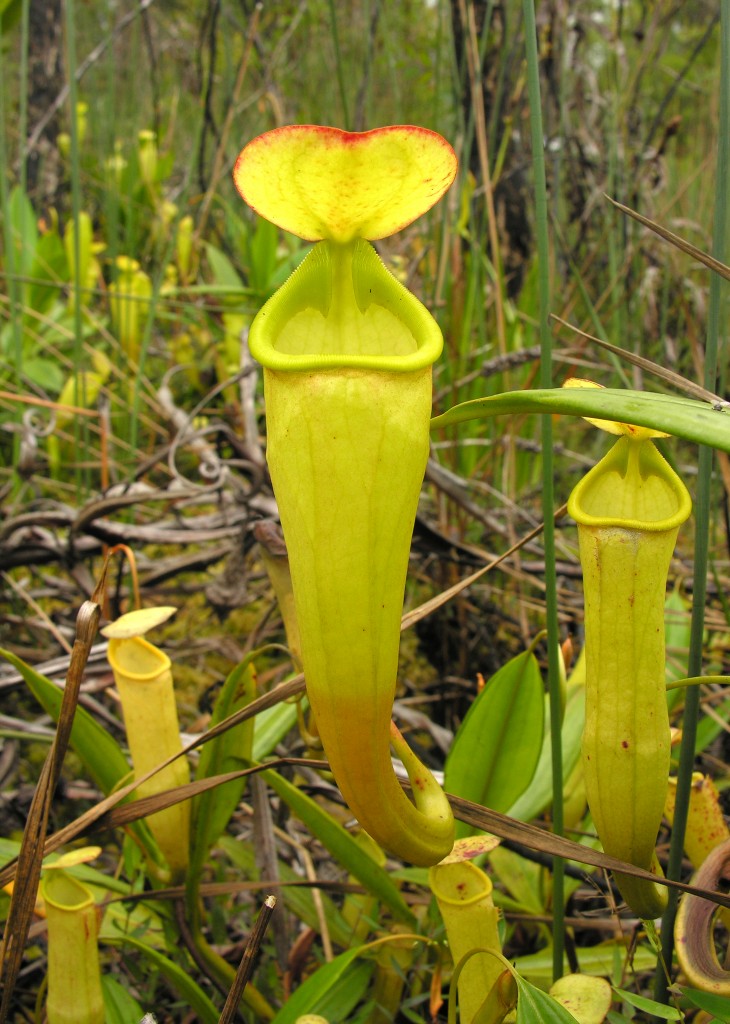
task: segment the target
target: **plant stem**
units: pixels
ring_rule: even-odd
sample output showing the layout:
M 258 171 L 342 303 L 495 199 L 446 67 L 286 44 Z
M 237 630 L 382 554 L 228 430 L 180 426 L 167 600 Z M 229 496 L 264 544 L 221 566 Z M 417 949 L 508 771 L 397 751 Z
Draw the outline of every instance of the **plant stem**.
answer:
M 693 594 L 688 676 L 701 675 L 710 521 L 713 449 L 702 445 L 699 450 L 697 491 L 695 506 L 695 537 Z M 727 220 L 727 191 L 725 186 L 730 162 L 730 105 L 727 100 L 730 87 L 730 0 L 721 0 L 721 64 L 718 145 L 713 235 L 713 256 L 720 261 L 724 260 Z M 700 697 L 699 687 L 689 687 L 686 692 L 674 819 L 667 875 L 671 879 L 680 879 L 685 832 L 694 760 Z M 710 282 L 704 376 L 705 387 L 714 391 L 717 378 L 719 325 L 722 300 L 722 278 L 713 273 Z M 667 1001 L 674 944 L 674 926 L 678 899 L 676 890 L 670 890 L 667 909 L 663 917 L 661 932 L 661 958 L 655 981 L 656 1000 Z
M 346 130 L 350 130 L 350 122 L 346 92 L 343 71 L 342 60 L 337 25 L 336 8 L 333 0 L 329 0 L 330 17 L 333 43 L 334 45 L 338 84 L 343 113 L 344 127 Z
M 68 0 L 65 6 L 66 42 L 69 89 L 69 112 L 72 210 L 74 230 L 73 307 L 74 341 L 73 346 L 73 370 L 75 381 L 76 404 L 85 405 L 84 380 L 82 375 L 83 343 L 82 314 L 81 310 L 80 243 L 81 234 L 79 224 L 81 207 L 80 169 L 77 112 L 78 93 L 76 71 L 76 48 L 75 5 L 73 0 Z M 74 418 L 74 444 L 76 452 L 88 450 L 88 433 L 82 418 Z M 75 471 L 77 492 L 81 494 L 81 477 L 78 464 Z M 88 491 L 88 469 L 86 483 Z
M 559 653 L 555 557 L 552 423 L 550 417 L 542 416 L 542 503 L 544 526 L 546 613 L 548 640 L 548 677 L 550 710 L 553 795 L 553 831 L 563 836 L 562 705 L 560 690 Z M 523 0 L 524 24 L 536 213 L 537 254 L 539 263 L 539 298 L 541 358 L 540 385 L 547 388 L 552 386 L 552 342 L 549 324 L 550 300 L 550 259 L 547 214 L 547 192 L 545 174 L 538 54 L 533 0 Z M 564 938 L 564 861 L 556 856 L 553 862 L 553 975 L 555 981 L 563 975 Z

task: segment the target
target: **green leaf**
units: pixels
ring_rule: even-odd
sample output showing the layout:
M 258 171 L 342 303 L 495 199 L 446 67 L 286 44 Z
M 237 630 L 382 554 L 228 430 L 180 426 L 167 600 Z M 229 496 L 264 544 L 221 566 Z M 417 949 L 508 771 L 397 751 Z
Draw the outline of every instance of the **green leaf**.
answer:
M 23 363 L 23 373 L 35 384 L 43 390 L 52 394 L 57 395 L 61 390 L 64 380 L 63 373 L 57 362 L 37 356 L 25 359 Z
M 329 1024 L 349 1024 L 353 1010 L 365 995 L 375 969 L 375 963 L 368 961 L 354 962 L 345 970 L 339 979 L 332 984 L 319 1000 L 313 1011 L 325 1018 Z
M 249 281 L 257 296 L 263 299 L 268 298 L 272 290 L 272 282 L 276 269 L 279 232 L 271 222 L 259 217 L 248 247 L 249 269 Z
M 279 878 L 283 884 L 280 893 L 285 905 L 300 921 L 319 934 L 321 933 L 322 923 L 315 905 L 312 889 L 299 885 L 285 883 L 301 883 L 302 879 L 286 862 L 280 860 L 278 864 Z M 228 835 L 222 835 L 218 841 L 217 847 L 225 852 L 232 864 L 242 872 L 242 876 L 248 878 L 258 878 L 252 844 L 243 842 Z M 352 944 L 353 938 L 352 928 L 344 919 L 339 909 L 326 892 L 320 892 L 319 896 L 324 914 L 326 925 L 333 943 L 344 950 Z
M 549 720 L 549 705 L 546 697 L 544 737 L 539 759 L 530 785 L 507 811 L 510 816 L 526 822 L 530 821 L 548 808 L 552 801 L 552 777 L 551 772 L 552 756 Z M 582 736 L 585 720 L 585 708 L 584 689 L 581 685 L 569 688 L 562 730 L 562 745 L 563 779 L 567 780 L 579 760 Z
M 730 716 L 730 700 L 726 700 L 721 704 L 714 707 L 715 715 L 701 717 L 697 727 L 695 750 L 697 754 L 707 749 L 726 728 L 724 724 Z
M 76 708 L 71 735 L 71 746 L 81 759 L 92 778 L 106 795 L 124 778 L 130 774 L 130 766 L 120 746 L 112 737 L 82 706 Z M 0 648 L 0 656 L 13 665 L 22 676 L 32 694 L 54 721 L 58 721 L 62 699 L 61 689 L 9 651 Z
M 193 818 L 190 880 L 197 877 L 210 847 L 224 830 L 240 799 L 247 782 L 246 776 L 207 791 L 194 799 L 193 806 Z M 254 718 L 242 722 L 202 746 L 196 776 L 198 780 L 238 770 L 251 764 Z M 217 697 L 210 723 L 211 728 L 252 701 L 256 694 L 255 678 L 249 655 L 228 676 Z
M 530 650 L 513 658 L 493 675 L 472 705 L 458 731 L 446 762 L 444 783 L 446 791 L 505 813 L 530 785 L 539 759 L 543 737 L 544 715 L 544 689 L 537 660 Z M 457 835 L 470 835 L 471 829 L 457 822 Z
M 219 286 L 225 286 L 233 294 L 239 292 L 243 294 L 247 291 L 233 265 L 225 254 L 210 243 L 206 243 L 205 247 L 208 263 L 214 279 L 214 283 Z
M 271 1024 L 296 1024 L 297 1019 L 303 1014 L 319 1012 L 319 1007 L 325 1002 L 340 983 L 354 961 L 367 947 L 358 946 L 341 954 L 329 963 L 323 965 L 298 988 L 275 1017 Z
M 31 311 L 47 313 L 60 297 L 59 283 L 68 280 L 69 272 L 65 250 L 57 231 L 53 230 L 41 235 L 38 241 L 34 261 L 29 275 L 33 280 L 28 286 L 27 301 Z M 38 330 L 38 320 L 34 317 L 27 317 L 34 330 Z M 89 297 L 84 296 L 84 302 Z
M 459 404 L 431 421 L 432 429 L 439 429 L 460 422 L 504 415 L 555 414 L 604 418 L 654 428 L 699 444 L 706 444 L 730 453 L 730 416 L 727 411 L 716 411 L 707 403 L 675 396 L 616 389 L 585 390 L 581 389 L 538 389 L 532 391 L 510 392 Z
M 219 1012 L 205 993 L 183 968 L 158 951 L 132 936 L 125 936 L 117 940 L 106 939 L 108 944 L 120 947 L 130 946 L 140 951 L 149 962 L 160 971 L 177 994 L 198 1016 L 203 1024 L 218 1024 Z
M 35 213 L 27 196 L 18 185 L 11 190 L 8 204 L 11 235 L 15 248 L 14 273 L 25 277 L 29 276 L 35 255 L 38 239 L 38 231 Z
M 256 716 L 253 749 L 253 760 L 258 762 L 270 755 L 276 746 L 297 723 L 297 708 L 295 702 L 285 702 L 264 710 Z M 303 702 L 303 708 L 307 708 L 306 697 L 302 697 Z
M 101 978 L 105 1009 L 105 1024 L 129 1024 L 133 1021 L 140 1021 L 144 1014 L 144 1010 L 140 1005 L 118 981 L 110 974 L 104 973 Z
M 619 997 L 630 1005 L 638 1009 L 664 1020 L 674 1021 L 683 1019 L 683 1015 L 680 1010 L 675 1008 L 635 994 L 619 988 L 614 987 L 614 991 Z
M 580 950 L 580 968 L 585 973 L 611 977 L 614 969 L 614 955 L 617 954 L 622 964 L 627 958 L 626 943 L 611 941 Z M 546 947 L 537 953 L 519 957 L 514 960 L 514 966 L 521 976 L 541 986 L 549 987 L 552 982 L 553 967 L 551 947 Z M 649 971 L 656 967 L 656 956 L 645 944 L 637 946 L 632 958 L 632 965 L 636 972 Z
M 576 1024 L 576 1018 L 566 1010 L 563 1006 L 553 999 L 549 995 L 515 974 L 515 978 L 519 991 L 517 1007 L 517 1024 Z
M 337 861 L 344 867 L 370 892 L 389 908 L 396 918 L 411 925 L 415 923 L 414 916 L 403 899 L 387 872 L 373 861 L 339 823 L 335 820 L 314 801 L 271 768 L 261 773 L 269 784 L 308 828 L 323 844 Z
M 22 10 L 22 0 L 0 0 L 0 35 L 10 32 L 20 21 Z
M 120 746 L 107 731 L 81 706 L 76 707 L 69 744 L 83 763 L 90 776 L 105 795 L 111 793 L 121 780 L 131 776 L 130 766 Z M 63 695 L 61 689 L 9 651 L 0 647 L 0 656 L 14 666 L 21 675 L 35 698 L 54 721 L 58 721 Z M 145 821 L 137 821 L 130 826 L 152 859 L 158 863 L 162 857 Z
M 682 995 L 695 1006 L 705 1011 L 714 1015 L 714 1017 L 726 1024 L 730 1021 L 730 999 L 714 994 L 700 991 L 693 989 L 682 989 Z
M 691 632 L 691 619 L 689 605 L 677 586 L 668 597 L 665 603 L 665 640 L 667 655 L 665 675 L 668 684 L 684 677 Z M 670 711 L 683 699 L 682 691 L 678 689 L 667 691 L 668 707 Z

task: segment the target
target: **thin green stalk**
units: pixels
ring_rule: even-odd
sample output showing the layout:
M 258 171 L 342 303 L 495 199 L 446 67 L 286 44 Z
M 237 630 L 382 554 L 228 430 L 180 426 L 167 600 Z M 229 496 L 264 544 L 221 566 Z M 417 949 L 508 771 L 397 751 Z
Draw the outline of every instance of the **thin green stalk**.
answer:
M 12 327 L 12 357 L 14 374 L 17 381 L 21 379 L 23 360 L 22 307 L 20 285 L 17 278 L 19 269 L 16 265 L 17 248 L 16 241 L 10 214 L 10 198 L 7 175 L 3 173 L 0 177 L 0 206 L 2 210 L 6 278 L 8 290 L 10 320 Z M 4 167 L 10 166 L 10 160 L 6 145 L 7 136 L 5 118 L 5 78 L 0 69 L 0 164 Z M 27 32 L 23 33 L 22 45 L 20 94 L 24 95 L 27 91 Z M 13 466 L 17 466 L 19 457 L 21 433 L 17 432 L 13 436 Z M 22 15 L 24 26 L 27 22 L 29 2 L 24 0 Z M 16 421 L 20 422 L 22 415 L 22 406 L 17 406 Z M 21 143 L 25 140 L 22 128 L 20 134 Z M 0 11 L 0 28 L 2 28 L 2 15 Z
M 337 26 L 336 8 L 333 0 L 329 0 L 330 15 L 332 35 L 335 52 L 335 59 L 336 63 L 338 84 L 343 113 L 344 127 L 346 130 L 350 130 L 350 122 L 343 70 L 342 57 L 339 42 L 339 38 Z
M 546 614 L 548 638 L 548 677 L 550 709 L 553 797 L 553 831 L 563 836 L 562 717 L 558 647 L 559 643 L 555 556 L 553 469 L 552 455 L 553 447 L 552 423 L 550 416 L 542 416 L 542 502 L 544 530 Z M 549 323 L 550 305 L 550 286 L 549 273 L 550 259 L 541 103 L 535 17 L 533 0 L 523 0 L 528 92 L 529 99 L 533 171 L 535 192 L 537 253 L 539 264 L 539 310 L 541 355 L 540 386 L 547 388 L 552 386 L 552 341 Z M 553 859 L 553 976 L 555 981 L 563 975 L 564 938 L 564 861 L 557 857 Z
M 30 0 L 23 0 L 21 15 L 21 53 L 20 76 L 19 115 L 18 133 L 20 142 L 20 164 L 19 179 L 21 191 L 25 194 L 27 185 L 27 153 L 25 144 L 27 136 L 28 108 L 28 96 L 29 92 L 28 81 L 29 22 Z
M 619 253 L 623 247 L 620 232 L 625 237 L 626 229 L 625 218 L 618 219 L 612 212 L 607 219 L 607 250 L 609 277 L 611 283 L 612 299 L 611 322 L 614 340 L 618 343 L 618 339 L 624 338 L 623 309 L 626 296 L 622 293 L 621 286 L 624 281 L 624 276 L 620 271 Z M 624 193 L 623 182 L 619 180 L 618 167 L 618 158 L 620 123 L 620 117 L 618 109 L 620 93 L 617 49 L 609 50 L 608 70 L 611 84 L 611 97 L 608 110 L 608 132 L 607 191 L 609 196 L 616 196 Z M 616 47 L 618 44 L 619 28 L 616 23 L 615 30 Z M 626 386 L 631 386 L 627 380 Z
M 712 448 L 704 446 L 699 449 L 697 491 L 695 505 L 695 536 L 693 594 L 688 676 L 702 675 L 704 619 L 707 583 L 713 455 Z M 713 256 L 720 261 L 724 260 L 726 245 L 727 215 L 727 182 L 730 163 L 730 0 L 721 0 L 721 53 L 718 146 L 713 234 Z M 698 687 L 689 687 L 686 692 L 675 810 L 667 875 L 671 880 L 680 878 L 699 713 L 700 692 Z M 722 279 L 714 273 L 710 282 L 704 376 L 704 387 L 714 391 L 717 377 L 721 306 L 723 298 Z M 661 938 L 663 962 L 657 971 L 655 986 L 656 999 L 667 1001 L 674 944 L 674 925 L 677 907 L 677 890 L 670 890 L 667 909 L 662 920 Z
M 65 5 L 66 57 L 69 93 L 70 149 L 72 212 L 74 227 L 73 312 L 74 333 L 73 354 L 73 367 L 78 404 L 84 404 L 85 396 L 79 392 L 84 380 L 82 375 L 83 341 L 81 280 L 80 273 L 81 265 L 80 250 L 81 232 L 79 226 L 81 207 L 80 168 L 77 111 L 78 94 L 76 74 L 77 63 L 76 56 L 75 1 L 67 0 Z M 88 445 L 88 433 L 87 426 L 82 417 L 75 417 L 74 422 L 74 442 L 76 452 L 85 451 Z M 75 472 L 77 492 L 81 492 L 81 474 L 77 463 Z M 85 475 L 87 488 L 89 484 L 87 468 Z
M 104 98 L 105 109 L 114 113 L 115 116 L 106 116 L 100 119 L 99 127 L 108 159 L 115 153 L 115 133 L 118 113 L 116 104 L 117 96 L 117 86 L 116 79 L 117 59 L 114 46 L 108 46 L 105 55 L 105 86 L 106 94 Z M 103 211 L 107 249 L 106 255 L 109 265 L 113 266 L 121 252 L 121 215 L 119 189 L 108 184 L 103 190 Z M 115 6 L 111 0 L 107 0 L 105 7 L 106 24 L 113 25 Z

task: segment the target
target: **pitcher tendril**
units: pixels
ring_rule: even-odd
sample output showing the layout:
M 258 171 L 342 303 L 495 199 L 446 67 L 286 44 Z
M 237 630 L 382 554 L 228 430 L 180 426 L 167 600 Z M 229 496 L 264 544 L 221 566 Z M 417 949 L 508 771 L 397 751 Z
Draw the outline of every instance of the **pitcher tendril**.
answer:
M 444 344 L 437 324 L 420 302 L 387 271 L 368 239 L 384 238 L 405 226 L 439 200 L 456 176 L 456 158 L 449 144 L 436 133 L 409 126 L 389 127 L 359 134 L 311 125 L 277 129 L 252 141 L 240 155 L 233 175 L 239 191 L 253 209 L 279 226 L 319 244 L 255 317 L 249 339 L 251 353 L 263 365 L 267 424 L 267 458 L 289 555 L 307 690 L 326 755 L 348 806 L 366 831 L 389 851 L 416 864 L 436 864 L 453 845 L 453 818 L 445 795 L 411 754 L 407 766 L 414 783 L 414 803 L 405 795 L 392 769 L 390 719 L 396 684 L 402 605 L 413 526 L 428 455 L 432 367 Z

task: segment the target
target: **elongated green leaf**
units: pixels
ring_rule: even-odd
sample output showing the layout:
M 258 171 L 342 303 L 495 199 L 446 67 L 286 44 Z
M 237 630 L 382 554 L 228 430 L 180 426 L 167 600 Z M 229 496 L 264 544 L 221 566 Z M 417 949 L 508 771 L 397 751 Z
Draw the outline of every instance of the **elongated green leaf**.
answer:
M 140 951 L 150 963 L 160 971 L 180 998 L 194 1010 L 203 1024 L 218 1024 L 219 1012 L 206 994 L 186 972 L 183 968 L 155 949 L 131 936 L 125 936 L 118 940 L 107 939 L 108 944 L 121 947 L 130 946 Z
M 337 861 L 344 867 L 371 893 L 388 906 L 397 919 L 414 925 L 414 917 L 387 872 L 373 861 L 338 822 L 309 797 L 272 769 L 262 773 L 268 783 L 323 844 Z
M 225 828 L 242 795 L 248 779 L 242 777 L 208 791 L 195 798 L 193 805 L 193 820 L 190 876 L 197 877 L 208 850 Z M 202 779 L 247 767 L 251 762 L 254 719 L 243 721 L 202 746 L 196 777 Z M 255 676 L 250 657 L 245 659 L 230 673 L 217 697 L 210 723 L 211 728 L 249 703 L 255 698 Z
M 700 991 L 693 989 L 683 989 L 683 996 L 695 1006 L 706 1011 L 722 1022 L 730 1022 L 730 999 L 710 993 Z
M 275 1017 L 271 1024 L 296 1024 L 297 1019 L 304 1014 L 317 1012 L 321 1006 L 340 982 L 353 963 L 366 947 L 358 946 L 341 954 L 329 963 L 322 966 L 298 988 Z
M 301 886 L 284 884 L 280 890 L 281 898 L 289 910 L 302 922 L 310 927 L 314 932 L 320 933 L 321 925 L 311 889 Z M 327 928 L 333 943 L 344 950 L 352 944 L 353 934 L 351 926 L 346 922 L 338 908 L 326 892 L 321 891 L 319 895 Z M 244 878 L 258 878 L 252 844 L 238 841 L 229 835 L 221 835 L 216 846 L 225 852 L 234 866 L 240 869 Z M 279 861 L 279 878 L 282 883 L 302 881 L 301 877 L 284 861 Z
M 683 1019 L 683 1013 L 674 1007 L 659 1003 L 654 1000 L 615 987 L 614 990 L 619 997 L 630 1005 L 638 1009 L 664 1020 L 674 1021 Z
M 620 965 L 626 960 L 628 953 L 626 943 L 610 941 L 595 946 L 581 949 L 580 966 L 583 973 L 612 977 L 616 959 Z M 521 976 L 540 986 L 549 987 L 552 981 L 552 951 L 549 946 L 537 953 L 519 957 L 514 962 L 514 966 Z M 636 972 L 650 970 L 656 965 L 656 954 L 645 945 L 638 945 L 632 957 L 632 964 Z
M 517 1024 L 576 1024 L 576 1018 L 560 1004 L 543 991 L 537 988 L 518 975 L 515 975 L 519 993 L 517 1007 Z
M 253 746 L 253 761 L 260 761 L 269 756 L 277 745 L 296 724 L 297 720 L 297 709 L 295 703 L 288 702 L 278 704 L 261 712 L 256 716 Z M 308 706 L 306 698 L 302 697 L 304 709 Z
M 17 253 L 15 265 L 17 273 L 24 276 L 29 276 L 38 243 L 38 228 L 35 214 L 29 199 L 23 190 L 19 186 L 15 186 L 10 193 L 8 209 L 12 234 Z
M 106 730 L 81 706 L 76 707 L 70 740 L 71 747 L 80 758 L 89 774 L 105 795 L 111 793 L 121 780 L 131 774 L 130 766 L 120 746 Z M 12 664 L 22 676 L 32 694 L 54 721 L 58 721 L 62 699 L 62 691 L 46 677 L 38 673 L 19 658 L 7 650 L 0 648 L 0 656 Z M 130 826 L 154 862 L 161 862 L 161 853 L 145 821 L 136 821 Z
M 551 765 L 552 761 L 551 740 L 549 730 L 549 711 L 546 700 L 546 725 L 538 763 L 530 785 L 507 811 L 510 816 L 528 822 L 548 808 L 552 800 Z M 574 687 L 569 690 L 562 730 L 562 753 L 563 779 L 568 779 L 580 756 L 581 741 L 585 718 L 585 706 L 584 691 L 582 687 Z
M 699 444 L 706 444 L 730 453 L 730 414 L 726 411 L 717 411 L 707 403 L 674 396 L 614 389 L 585 390 L 581 389 L 539 389 L 531 391 L 511 392 L 459 404 L 431 421 L 432 429 L 439 429 L 458 422 L 497 416 L 536 413 L 598 417 L 654 428 Z
M 60 298 L 59 282 L 68 280 L 68 270 L 66 254 L 57 231 L 53 229 L 39 238 L 33 263 L 29 275 L 32 280 L 28 285 L 28 304 L 34 313 L 47 313 Z
M 144 1011 L 139 1004 L 129 993 L 112 975 L 105 973 L 101 978 L 106 1020 L 104 1024 L 129 1024 L 133 1021 L 140 1021 L 144 1015 Z
M 318 1001 L 314 1009 L 315 1013 L 322 1016 L 329 1024 L 350 1024 L 352 1011 L 365 995 L 375 969 L 375 963 L 370 961 L 356 961 L 348 966 L 341 976 Z
M 20 19 L 22 11 L 22 0 L 0 0 L 0 36 L 6 35 L 16 26 Z
M 207 258 L 216 284 L 232 290 L 232 292 L 243 291 L 243 284 L 234 266 L 224 253 L 210 243 L 206 243 L 205 246 Z
M 445 766 L 445 787 L 447 791 L 504 813 L 524 792 L 530 784 L 537 766 L 543 740 L 544 712 L 544 689 L 537 660 L 530 650 L 515 657 L 495 673 L 473 703 L 456 735 Z M 473 830 L 457 821 L 457 835 L 467 835 Z
M 257 295 L 267 299 L 271 291 L 271 281 L 277 269 L 278 260 L 277 253 L 279 238 L 279 234 L 276 228 L 271 222 L 259 217 L 249 243 L 248 249 L 249 263 L 249 279 L 252 286 Z
M 687 657 L 689 649 L 691 630 L 691 620 L 689 604 L 676 587 L 668 597 L 665 604 L 665 640 L 667 653 L 666 668 L 666 680 L 668 684 L 684 677 L 686 673 Z M 682 690 L 668 690 L 667 695 L 668 707 L 670 711 L 682 700 Z
M 715 706 L 716 716 L 711 717 L 707 716 L 701 717 L 697 727 L 695 749 L 698 754 L 707 749 L 710 745 L 724 730 L 723 723 L 727 721 L 730 714 L 730 700 L 726 700 L 720 705 Z
M 76 708 L 71 736 L 71 745 L 100 789 L 107 795 L 126 776 L 130 775 L 130 766 L 120 746 L 113 738 L 82 706 Z M 62 699 L 62 691 L 48 679 L 7 650 L 0 648 L 0 656 L 12 664 L 22 676 L 34 696 L 54 721 L 58 721 Z

